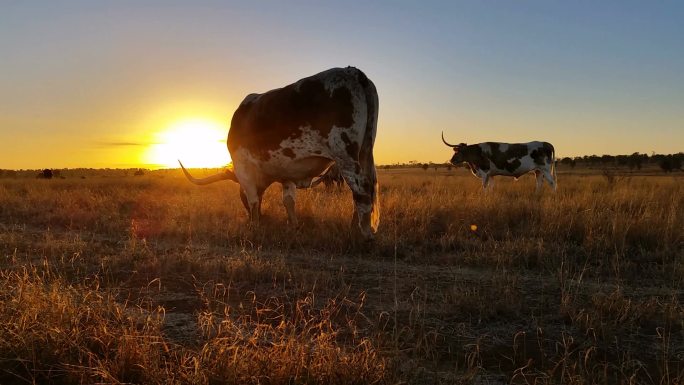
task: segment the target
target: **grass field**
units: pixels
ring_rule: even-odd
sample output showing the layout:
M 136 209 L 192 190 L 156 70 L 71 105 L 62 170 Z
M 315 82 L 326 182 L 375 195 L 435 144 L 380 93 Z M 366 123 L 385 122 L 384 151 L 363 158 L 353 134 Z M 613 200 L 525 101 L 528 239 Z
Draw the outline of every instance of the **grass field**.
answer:
M 298 190 L 297 207 L 301 227 L 289 228 L 277 185 L 270 188 L 264 200 L 262 225 L 249 229 L 235 183 L 195 187 L 176 172 L 151 172 L 141 177 L 95 177 L 50 180 L 0 179 L 0 383 L 289 384 L 438 384 L 675 384 L 684 382 L 684 178 L 678 172 L 670 176 L 609 176 L 587 173 L 559 173 L 559 191 L 534 194 L 533 175 L 516 182 L 497 177 L 493 191 L 483 194 L 478 180 L 461 169 L 452 172 L 414 169 L 380 171 L 381 225 L 373 244 L 350 239 L 351 194 L 346 191 Z

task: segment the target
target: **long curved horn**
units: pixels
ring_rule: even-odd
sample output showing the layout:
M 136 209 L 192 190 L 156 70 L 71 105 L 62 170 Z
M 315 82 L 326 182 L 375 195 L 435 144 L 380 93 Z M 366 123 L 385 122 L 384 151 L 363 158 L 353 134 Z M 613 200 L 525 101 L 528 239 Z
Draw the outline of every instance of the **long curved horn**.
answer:
M 205 178 L 196 178 L 191 175 L 185 168 L 180 160 L 178 160 L 184 174 L 189 181 L 197 185 L 204 185 L 212 183 L 223 180 L 232 180 L 239 183 L 236 176 L 233 171 L 229 170 L 215 174 Z
M 455 148 L 459 146 L 457 145 L 453 145 L 447 142 L 444 138 L 443 131 L 442 133 L 442 140 L 444 143 L 445 144 L 450 147 Z

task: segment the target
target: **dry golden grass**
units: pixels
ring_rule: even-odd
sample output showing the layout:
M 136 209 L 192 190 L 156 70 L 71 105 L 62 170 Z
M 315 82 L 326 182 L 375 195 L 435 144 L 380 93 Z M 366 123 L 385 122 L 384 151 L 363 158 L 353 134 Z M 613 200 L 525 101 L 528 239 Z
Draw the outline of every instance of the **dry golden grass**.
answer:
M 98 383 L 205 384 L 378 383 L 603 384 L 624 383 L 671 384 L 684 382 L 684 178 L 677 176 L 626 176 L 610 179 L 599 174 L 559 174 L 559 192 L 535 194 L 531 175 L 516 182 L 497 177 L 493 191 L 483 194 L 476 179 L 462 171 L 381 170 L 381 228 L 372 245 L 350 238 L 351 195 L 348 191 L 298 190 L 297 211 L 303 225 L 289 228 L 277 185 L 266 193 L 262 226 L 250 230 L 234 184 L 224 183 L 201 188 L 188 183 L 177 172 L 154 172 L 144 176 L 53 180 L 0 180 L 0 383 Z

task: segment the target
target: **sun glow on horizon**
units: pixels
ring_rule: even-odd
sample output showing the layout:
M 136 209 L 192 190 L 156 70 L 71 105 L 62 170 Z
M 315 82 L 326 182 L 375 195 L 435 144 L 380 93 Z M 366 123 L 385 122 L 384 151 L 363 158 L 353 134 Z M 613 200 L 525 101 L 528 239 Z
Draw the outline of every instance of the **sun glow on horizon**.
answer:
M 195 168 L 206 168 L 223 167 L 231 161 L 226 145 L 227 128 L 214 121 L 202 119 L 185 119 L 173 123 L 169 127 L 153 136 L 153 143 L 148 149 L 144 157 L 146 163 L 156 165 L 160 167 L 175 168 L 179 167 L 178 160 L 180 159 L 186 167 Z

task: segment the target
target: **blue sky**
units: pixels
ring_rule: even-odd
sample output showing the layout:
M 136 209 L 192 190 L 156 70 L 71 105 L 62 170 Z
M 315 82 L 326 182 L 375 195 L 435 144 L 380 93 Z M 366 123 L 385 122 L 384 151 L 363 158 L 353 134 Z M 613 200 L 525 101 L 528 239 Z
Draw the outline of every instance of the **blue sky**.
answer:
M 352 65 L 362 69 L 376 83 L 380 96 L 380 118 L 376 149 L 377 162 L 446 161 L 451 155 L 440 139 L 441 130 L 453 142 L 545 140 L 554 143 L 558 156 L 644 152 L 670 153 L 684 151 L 684 2 L 640 1 L 544 1 L 362 2 L 270 1 L 248 2 L 191 1 L 4 1 L 0 7 L 0 136 L 0 168 L 75 167 L 129 167 L 142 162 L 138 156 L 152 135 L 181 118 L 204 118 L 222 122 L 227 130 L 231 114 L 246 94 L 276 88 L 331 67 Z M 134 142 L 137 146 L 115 145 Z

